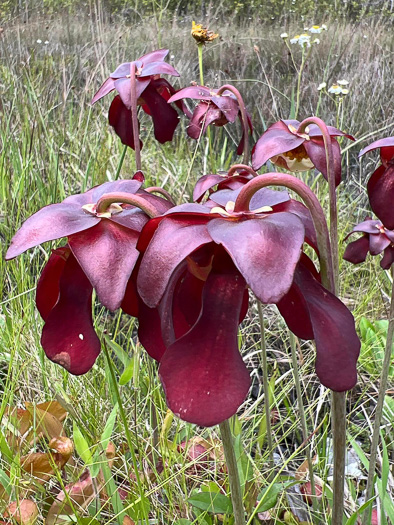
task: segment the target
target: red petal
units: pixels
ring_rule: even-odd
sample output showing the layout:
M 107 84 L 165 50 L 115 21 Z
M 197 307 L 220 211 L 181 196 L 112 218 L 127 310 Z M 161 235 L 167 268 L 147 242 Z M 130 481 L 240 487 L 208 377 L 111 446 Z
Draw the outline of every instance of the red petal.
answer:
M 123 144 L 128 146 L 134 149 L 134 140 L 132 124 L 131 118 L 131 112 L 123 103 L 119 95 L 114 98 L 111 104 L 108 115 L 109 123 L 114 129 L 116 133 L 120 138 Z M 142 148 L 142 143 L 140 140 L 140 144 Z
M 374 212 L 388 230 L 394 230 L 394 165 L 390 165 L 386 168 L 382 165 L 373 173 L 368 182 L 367 189 L 371 207 Z
M 155 88 L 151 85 L 144 91 L 143 98 L 148 107 L 153 119 L 154 131 L 155 138 L 162 144 L 168 141 L 171 141 L 175 130 L 179 122 L 178 114 L 176 110 L 168 104 L 164 98 L 157 92 Z
M 198 321 L 190 331 L 168 348 L 161 360 L 159 372 L 166 396 L 169 408 L 183 420 L 203 426 L 211 426 L 226 420 L 235 413 L 246 397 L 250 384 L 249 374 L 238 350 L 237 341 L 238 324 L 245 287 L 245 282 L 239 274 L 229 274 L 225 275 L 211 274 L 208 279 L 204 288 L 202 313 Z
M 366 153 L 375 149 L 394 146 L 394 137 L 385 137 L 387 138 L 380 139 L 368 145 L 368 146 L 361 150 L 358 156 L 360 157 L 364 155 Z
M 178 77 L 180 76 L 176 69 L 171 65 L 165 62 L 161 61 L 157 61 L 155 62 L 151 62 L 147 63 L 145 62 L 143 66 L 140 79 L 147 76 L 151 76 L 161 74 L 167 74 Z
M 305 230 L 305 239 L 308 243 L 315 251 L 318 255 L 317 238 L 316 233 L 311 215 L 309 209 L 302 203 L 294 199 L 290 199 L 286 201 L 278 204 L 274 206 L 273 210 L 275 213 L 283 211 L 293 213 L 300 218 L 304 226 Z
M 201 177 L 197 182 L 194 188 L 193 193 L 193 200 L 196 202 L 200 202 L 207 191 L 221 182 L 225 180 L 224 176 L 217 174 L 208 174 Z
M 77 375 L 86 373 L 93 365 L 100 352 L 100 342 L 93 328 L 91 308 L 92 286 L 74 257 L 70 255 L 65 265 L 63 273 L 60 279 L 60 296 L 56 305 L 49 314 L 42 332 L 41 343 L 48 358 L 54 362 L 62 366 L 71 373 Z
M 361 238 L 348 244 L 343 255 L 343 259 L 354 264 L 358 264 L 364 262 L 368 253 L 369 249 L 369 239 L 367 235 L 363 235 Z
M 125 228 L 106 219 L 102 219 L 100 223 L 86 235 L 83 232 L 69 237 L 69 246 L 97 293 L 98 298 L 102 304 L 111 310 L 116 310 L 120 305 L 124 296 L 127 284 L 139 254 L 136 248 L 139 232 Z
M 124 105 L 129 109 L 131 108 L 131 82 L 130 78 L 120 78 L 114 82 L 114 87 L 118 92 L 121 99 Z M 149 85 L 151 81 L 150 77 L 141 79 L 139 78 L 136 79 L 136 96 L 137 102 L 145 90 Z M 128 76 L 130 73 L 129 69 Z
M 60 292 L 59 286 L 61 276 L 63 272 L 70 250 L 68 247 L 62 247 L 52 252 L 43 270 L 37 283 L 36 294 L 36 305 L 39 312 L 44 321 L 46 320 L 49 314 L 56 304 L 59 298 Z
M 19 255 L 25 251 L 44 242 L 69 236 L 69 235 L 89 229 L 96 225 L 101 219 L 87 213 L 79 206 L 66 203 L 58 203 L 46 206 L 37 212 L 25 221 L 13 238 L 5 258 L 11 259 Z
M 316 372 L 322 384 L 334 391 L 345 391 L 353 388 L 357 380 L 357 372 L 356 365 L 360 348 L 360 342 L 355 330 L 354 318 L 350 312 L 340 300 L 328 291 L 314 278 L 304 265 L 300 264 L 297 268 L 294 282 L 301 292 L 307 305 L 313 330 L 317 353 L 316 362 Z
M 185 218 L 181 216 L 177 219 L 176 215 L 166 218 L 160 222 L 143 257 L 137 280 L 138 292 L 146 304 L 152 308 L 159 304 L 172 273 L 181 261 L 201 246 L 211 241 L 206 224 L 210 217 L 205 216 Z
M 91 102 L 92 106 L 94 104 L 100 99 L 115 89 L 114 80 L 111 78 L 107 78 L 105 81 L 96 93 L 93 98 Z
M 324 142 L 322 138 L 314 138 L 313 140 L 305 141 L 304 146 L 307 153 L 310 159 L 318 171 L 322 173 L 325 179 L 328 180 L 327 173 L 327 165 Z M 332 138 L 331 142 L 333 150 L 335 183 L 337 187 L 341 181 L 341 153 L 339 145 L 336 139 Z
M 168 54 L 170 50 L 162 48 L 164 49 L 162 49 L 156 50 L 148 53 L 142 56 L 137 60 L 141 61 L 144 65 L 153 62 L 163 61 Z
M 136 180 L 120 180 L 112 182 L 107 182 L 92 188 L 84 193 L 72 195 L 66 198 L 62 203 L 78 204 L 79 208 L 88 203 L 96 203 L 104 194 L 114 192 L 124 192 L 134 194 L 141 187 L 142 181 Z
M 276 303 L 289 289 L 293 280 L 293 274 L 301 253 L 301 248 L 304 241 L 304 228 L 300 219 L 292 213 L 277 213 L 259 218 L 240 221 L 234 221 L 223 219 L 212 219 L 208 225 L 208 230 L 215 242 L 223 245 L 226 250 L 252 290 L 263 303 Z
M 390 246 L 385 249 L 383 258 L 382 259 L 380 263 L 380 266 L 385 270 L 389 270 L 391 266 L 394 262 L 394 246 Z
M 163 341 L 161 326 L 161 321 L 158 308 L 150 308 L 144 304 L 140 299 L 139 304 L 138 323 L 139 321 L 138 337 L 142 345 L 151 357 L 157 361 L 160 361 L 166 350 L 166 347 Z
M 210 100 L 212 97 L 212 91 L 204 86 L 191 86 L 182 89 L 178 91 L 170 98 L 168 102 L 172 103 L 182 99 L 187 98 L 201 100 Z
M 259 139 L 253 149 L 252 158 L 252 165 L 254 170 L 258 170 L 271 158 L 275 156 L 292 150 L 303 144 L 306 142 L 304 138 L 298 137 L 293 134 L 287 129 L 270 127 Z

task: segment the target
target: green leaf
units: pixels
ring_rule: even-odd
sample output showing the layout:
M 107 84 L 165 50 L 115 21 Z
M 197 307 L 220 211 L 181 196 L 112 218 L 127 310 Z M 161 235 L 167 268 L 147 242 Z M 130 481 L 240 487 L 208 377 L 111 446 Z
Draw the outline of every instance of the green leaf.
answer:
M 280 493 L 283 489 L 283 484 L 279 483 L 275 483 L 271 486 L 266 488 L 261 491 L 257 498 L 258 503 L 257 508 L 258 512 L 263 512 L 268 510 L 272 508 L 276 505 L 278 497 Z
M 73 423 L 73 439 L 77 453 L 87 466 L 91 466 L 93 463 L 93 458 L 88 444 L 86 440 L 79 429 L 75 421 Z
M 186 519 L 181 519 L 177 520 L 174 524 L 175 525 L 192 525 L 192 522 L 190 520 Z
M 188 501 L 192 506 L 207 512 L 210 512 L 216 514 L 228 514 L 232 513 L 232 504 L 230 498 L 224 495 L 219 493 L 209 492 L 199 492 L 201 493 L 196 493 L 191 496 Z
M 0 483 L 3 487 L 8 496 L 11 496 L 12 489 L 13 489 L 10 479 L 6 473 L 0 468 Z
M 375 499 L 375 497 L 374 497 L 364 503 L 359 509 L 352 514 L 348 520 L 347 520 L 345 525 L 356 525 L 357 521 L 357 518 L 362 515 L 363 515 L 364 511 L 368 508 Z
M 134 359 L 131 359 L 127 366 L 125 367 L 123 372 L 119 380 L 119 385 L 123 386 L 124 385 L 128 383 L 133 377 L 134 373 Z
M 112 435 L 119 407 L 118 408 L 118 403 L 116 403 L 109 416 L 106 422 L 103 432 L 101 436 L 101 442 L 103 450 L 106 451 L 107 448 L 110 440 L 111 435 Z
M 14 455 L 11 450 L 3 434 L 0 429 L 0 450 L 2 455 L 6 457 L 9 461 L 13 461 L 14 457 Z

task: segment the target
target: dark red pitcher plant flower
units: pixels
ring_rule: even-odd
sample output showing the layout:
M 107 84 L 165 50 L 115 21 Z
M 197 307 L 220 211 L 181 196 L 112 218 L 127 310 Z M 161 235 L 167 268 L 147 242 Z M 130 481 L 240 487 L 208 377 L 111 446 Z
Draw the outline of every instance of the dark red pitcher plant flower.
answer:
M 326 151 L 321 129 L 315 124 L 309 124 L 305 126 L 297 120 L 281 120 L 271 125 L 259 139 L 253 149 L 252 156 L 253 169 L 258 170 L 269 160 L 274 164 L 290 171 L 307 171 L 314 167 L 322 173 L 326 180 L 328 180 Z M 333 170 L 336 187 L 341 181 L 341 153 L 336 137 L 341 136 L 354 140 L 352 136 L 332 126 L 327 126 L 333 151 Z
M 93 288 L 100 302 L 111 311 L 119 308 L 123 299 L 128 281 L 139 255 L 136 246 L 140 231 L 149 219 L 149 215 L 139 208 L 124 202 L 135 203 L 153 214 L 171 207 L 170 203 L 141 189 L 141 179 L 105 183 L 82 194 L 72 195 L 60 203 L 46 206 L 27 219 L 13 238 L 5 259 L 12 259 L 27 250 L 45 242 L 67 237 L 67 245 L 54 251 L 48 261 L 38 282 L 36 299 L 37 307 L 45 322 L 41 342 L 47 356 L 53 361 L 60 364 L 73 374 L 83 374 L 91 368 L 100 351 L 100 344 L 92 325 L 91 302 Z
M 376 149 L 380 149 L 380 154 L 381 164 L 374 172 L 368 180 L 367 188 L 370 204 L 373 211 L 388 230 L 394 230 L 394 137 L 388 137 L 386 138 L 377 140 L 366 147 L 360 152 L 359 157 L 367 153 Z
M 118 92 L 110 105 L 109 114 L 109 123 L 120 138 L 123 144 L 135 149 L 132 121 L 132 81 L 135 81 L 135 95 L 136 103 L 142 107 L 143 111 L 152 117 L 153 121 L 155 138 L 161 143 L 171 141 L 179 120 L 177 111 L 166 102 L 176 91 L 168 81 L 160 77 L 161 74 L 168 74 L 174 76 L 180 76 L 174 67 L 163 61 L 170 51 L 166 49 L 160 49 L 147 54 L 134 61 L 121 64 L 102 85 L 92 99 L 91 104 L 95 104 L 100 99 L 114 90 Z M 178 103 L 181 110 L 187 112 L 182 104 Z M 134 71 L 135 78 L 131 78 Z
M 258 208 L 241 207 L 240 203 L 255 179 L 244 185 L 235 203 L 230 201 L 224 206 L 208 207 L 196 204 L 185 204 L 173 208 L 161 216 L 151 219 L 142 230 L 137 247 L 143 253 L 136 281 L 138 294 L 150 309 L 159 308 L 163 301 L 166 305 L 162 333 L 172 334 L 163 338 L 165 343 L 160 354 L 154 356 L 160 363 L 159 372 L 169 407 L 184 420 L 206 426 L 217 424 L 234 414 L 246 396 L 250 383 L 249 375 L 238 351 L 237 332 L 245 302 L 245 291 L 248 287 L 261 302 L 279 304 L 286 321 L 292 318 L 294 307 L 298 312 L 297 322 L 288 321 L 300 335 L 317 341 L 317 372 L 322 383 L 334 390 L 343 391 L 353 387 L 357 378 L 355 366 L 359 349 L 359 341 L 355 332 L 353 317 L 344 305 L 320 284 L 317 271 L 311 268 L 312 263 L 304 256 L 300 259 L 307 230 L 312 244 L 316 243 L 309 212 L 301 202 L 293 206 L 286 192 L 262 191 L 259 196 L 251 186 Z M 200 276 L 201 283 L 195 297 L 201 297 L 198 311 L 194 313 L 195 324 L 190 323 L 187 331 L 177 337 L 171 323 L 178 323 L 179 312 L 189 309 L 190 297 L 177 295 L 173 292 L 182 282 L 178 276 L 179 269 L 185 266 L 188 262 L 188 272 Z M 205 256 L 204 272 L 198 271 L 201 249 Z M 168 311 L 172 312 L 172 319 L 168 320 Z

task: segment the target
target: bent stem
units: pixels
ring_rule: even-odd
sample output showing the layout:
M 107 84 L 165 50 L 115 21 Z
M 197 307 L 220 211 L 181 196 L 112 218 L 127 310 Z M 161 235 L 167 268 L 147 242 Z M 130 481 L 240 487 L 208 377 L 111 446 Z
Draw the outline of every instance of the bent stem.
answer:
M 370 454 L 369 466 L 367 483 L 365 500 L 367 501 L 371 498 L 372 494 L 376 463 L 377 451 L 379 440 L 381 422 L 385 395 L 386 391 L 390 366 L 392 348 L 393 344 L 394 324 L 394 263 L 391 267 L 392 285 L 388 330 L 387 335 L 384 357 L 377 403 L 375 417 Z M 368 508 L 363 515 L 363 525 L 368 525 L 369 523 L 370 510 Z
M 143 211 L 151 218 L 158 216 L 159 214 L 158 210 L 142 196 L 136 194 L 132 194 L 124 192 L 112 193 L 105 194 L 98 200 L 96 208 L 96 213 L 105 213 L 109 206 L 114 203 L 118 203 L 129 204 L 135 206 L 139 208 Z
M 131 61 L 130 66 L 130 72 L 131 94 L 131 108 L 132 126 L 133 132 L 135 153 L 136 167 L 136 171 L 140 171 L 142 168 L 141 161 L 140 144 L 138 123 L 137 112 L 137 107 L 136 84 L 136 78 L 135 63 Z
M 228 472 L 230 488 L 234 517 L 234 525 L 245 525 L 245 513 L 243 504 L 242 493 L 234 447 L 233 438 L 229 422 L 229 420 L 226 420 L 219 424 L 219 425 Z
M 298 361 L 296 347 L 296 339 L 293 333 L 289 330 L 292 363 L 294 380 L 295 382 L 297 398 L 303 438 L 304 443 L 308 443 L 308 432 L 304 408 L 302 400 L 302 394 L 299 374 L 298 371 Z M 306 452 L 312 496 L 313 511 L 318 512 L 318 506 L 316 498 L 316 492 L 314 479 L 313 466 L 311 452 L 312 444 L 306 444 L 305 452 Z
M 337 215 L 336 186 L 334 167 L 334 152 L 332 146 L 331 137 L 324 121 L 317 117 L 309 117 L 301 122 L 297 132 L 304 133 L 307 126 L 311 124 L 318 126 L 322 133 L 325 149 L 327 168 L 327 176 L 329 187 L 329 200 L 330 232 L 330 237 L 335 285 L 335 289 L 331 291 L 335 294 L 335 290 L 338 286 L 339 270 L 338 245 L 338 228 L 337 224 L 338 220 Z
M 265 406 L 266 430 L 268 451 L 269 455 L 269 465 L 270 469 L 274 469 L 274 463 L 273 448 L 271 428 L 270 399 L 269 393 L 268 372 L 268 368 L 266 350 L 266 346 L 263 311 L 261 302 L 257 299 L 260 329 L 261 339 L 261 353 L 262 361 L 263 383 Z
M 248 119 L 245 104 L 241 95 L 239 91 L 233 86 L 229 84 L 224 84 L 226 85 L 221 86 L 217 92 L 218 97 L 225 91 L 229 91 L 235 95 L 237 99 L 241 114 L 243 128 L 244 142 L 243 163 L 248 164 L 250 159 L 249 138 L 249 134 Z

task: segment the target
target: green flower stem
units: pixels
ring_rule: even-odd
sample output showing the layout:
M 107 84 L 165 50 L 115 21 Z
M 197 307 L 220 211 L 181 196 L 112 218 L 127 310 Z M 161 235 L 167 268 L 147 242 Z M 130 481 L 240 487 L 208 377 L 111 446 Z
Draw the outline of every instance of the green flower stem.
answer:
M 303 46 L 302 51 L 302 59 L 300 67 L 298 70 L 297 87 L 296 100 L 295 117 L 293 118 L 297 119 L 298 114 L 300 105 L 300 97 L 301 81 L 304 68 L 307 61 L 310 55 L 312 49 L 312 45 L 306 54 L 305 53 L 305 49 Z
M 308 442 L 308 431 L 303 402 L 302 401 L 302 394 L 299 374 L 298 371 L 298 361 L 296 347 L 296 339 L 293 333 L 289 331 L 293 372 L 297 395 L 299 412 L 302 430 L 304 444 Z M 316 492 L 314 479 L 313 466 L 311 452 L 311 443 L 307 444 L 305 449 L 307 460 L 311 486 L 313 510 L 318 513 L 318 503 L 316 499 Z
M 122 152 L 121 157 L 119 161 L 117 169 L 114 180 L 118 180 L 120 175 L 121 168 L 122 168 L 127 150 L 128 146 L 126 145 L 125 145 Z
M 198 43 L 197 48 L 198 46 L 198 53 L 199 67 L 200 81 L 200 85 L 203 86 L 204 86 L 203 64 L 203 50 L 204 44 L 202 43 Z
M 266 428 L 267 442 L 269 458 L 269 465 L 270 469 L 274 469 L 273 443 L 272 441 L 271 424 L 270 401 L 269 391 L 268 374 L 268 368 L 266 350 L 266 346 L 263 311 L 261 302 L 257 299 L 259 319 L 261 338 L 261 354 L 263 378 L 263 382 L 265 406 Z
M 390 366 L 393 341 L 394 327 L 394 263 L 391 267 L 392 285 L 390 309 L 389 314 L 389 320 L 384 357 L 382 368 L 377 404 L 376 409 L 370 454 L 367 484 L 365 500 L 368 501 L 372 497 L 373 481 L 375 473 L 377 450 L 379 441 L 380 427 L 382 417 L 385 395 L 386 391 Z M 363 525 L 368 525 L 370 522 L 370 509 L 367 509 L 363 516 Z
M 245 512 L 243 504 L 242 493 L 239 476 L 237 463 L 235 454 L 233 438 L 229 422 L 229 420 L 226 420 L 219 424 L 223 447 L 227 466 L 234 517 L 234 525 L 245 525 Z
M 131 110 L 132 124 L 134 143 L 135 155 L 136 167 L 136 171 L 141 171 L 141 158 L 140 147 L 139 130 L 137 114 L 136 79 L 135 63 L 131 61 L 130 66 L 130 72 L 131 94 Z
M 126 439 L 128 444 L 133 465 L 134 472 L 141 500 L 145 523 L 149 523 L 148 515 L 145 506 L 143 503 L 145 498 L 144 491 L 139 473 L 137 461 L 134 450 L 134 446 L 130 430 L 130 424 L 126 416 L 120 394 L 111 357 L 108 350 L 105 340 L 103 346 L 113 386 L 118 404 L 120 414 L 126 435 Z
M 339 271 L 338 242 L 338 219 L 336 193 L 336 188 L 334 168 L 334 153 L 332 145 L 331 138 L 326 125 L 319 117 L 310 117 L 302 121 L 297 131 L 300 133 L 304 133 L 308 125 L 314 124 L 318 126 L 322 133 L 325 149 L 327 168 L 327 176 L 329 187 L 329 200 L 330 231 L 330 235 L 332 255 L 334 278 L 335 287 L 329 291 L 335 294 L 338 287 Z
M 250 159 L 249 136 L 249 132 L 248 119 L 245 104 L 241 95 L 239 91 L 233 86 L 229 84 L 225 84 L 218 89 L 217 96 L 221 95 L 225 91 L 230 91 L 236 96 L 241 114 L 242 120 L 244 138 L 244 142 L 243 163 L 248 164 Z
M 119 203 L 130 204 L 139 208 L 147 214 L 151 218 L 158 216 L 160 214 L 154 206 L 141 196 L 136 194 L 132 194 L 124 192 L 115 192 L 113 193 L 109 193 L 102 196 L 97 203 L 96 209 L 96 213 L 105 213 L 109 206 L 114 203 Z

